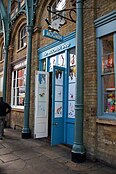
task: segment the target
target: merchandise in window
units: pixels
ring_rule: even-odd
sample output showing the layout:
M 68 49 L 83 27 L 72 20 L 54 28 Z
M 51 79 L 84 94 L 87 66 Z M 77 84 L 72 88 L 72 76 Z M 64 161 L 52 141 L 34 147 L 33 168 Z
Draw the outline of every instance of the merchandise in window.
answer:
M 42 71 L 46 71 L 46 59 L 42 61 Z
M 70 49 L 70 59 L 69 74 L 69 80 L 68 87 L 69 85 L 68 94 L 68 118 L 75 118 L 75 90 L 76 74 L 76 61 L 75 48 L 71 48 L 73 49 Z
M 12 88 L 12 104 L 14 107 L 23 106 L 24 106 L 25 93 L 25 89 L 26 75 L 26 68 L 21 68 L 23 69 L 20 69 L 13 71 L 12 81 L 13 79 Z
M 103 90 L 104 112 L 107 113 L 111 113 L 116 112 L 116 106 L 115 97 L 116 99 L 115 92 L 115 79 L 114 62 L 114 47 L 113 34 L 109 35 L 102 37 L 102 80 Z

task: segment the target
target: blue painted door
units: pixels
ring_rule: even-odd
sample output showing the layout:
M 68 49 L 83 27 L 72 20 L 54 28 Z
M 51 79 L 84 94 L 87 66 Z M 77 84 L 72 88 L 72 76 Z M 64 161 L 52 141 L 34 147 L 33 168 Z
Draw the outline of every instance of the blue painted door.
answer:
M 52 91 L 52 117 L 51 134 L 51 145 L 63 144 L 64 142 L 64 89 L 65 83 L 64 85 L 65 79 L 64 81 L 65 75 L 65 68 L 56 66 L 54 66 L 53 70 L 53 74 Z

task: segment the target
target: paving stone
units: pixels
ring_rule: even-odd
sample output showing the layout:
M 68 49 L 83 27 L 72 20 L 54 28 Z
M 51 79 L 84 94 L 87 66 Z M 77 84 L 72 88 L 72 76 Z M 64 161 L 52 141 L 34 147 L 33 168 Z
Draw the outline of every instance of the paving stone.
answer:
M 10 129 L 6 129 L 5 133 L 6 135 L 4 140 L 0 142 L 0 174 L 116 174 L 116 170 L 110 167 L 106 166 L 101 163 L 97 162 L 92 162 L 88 160 L 86 162 L 82 163 L 75 163 L 71 161 L 71 155 L 70 157 L 71 148 L 70 148 L 63 146 L 54 146 L 52 147 L 48 141 L 40 139 L 41 140 L 27 139 L 22 139 L 19 134 L 17 130 Z
M 11 154 L 7 154 L 5 155 L 1 155 L 0 158 L 4 163 L 7 162 L 13 161 L 19 159 L 19 157 L 15 155 Z

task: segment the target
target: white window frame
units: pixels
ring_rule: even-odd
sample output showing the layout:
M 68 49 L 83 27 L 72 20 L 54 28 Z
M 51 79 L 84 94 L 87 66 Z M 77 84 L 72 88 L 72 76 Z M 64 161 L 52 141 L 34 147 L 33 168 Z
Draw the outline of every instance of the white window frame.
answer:
M 19 35 L 18 38 L 19 36 L 18 41 L 18 49 L 20 49 L 26 46 L 26 25 L 23 25 L 19 31 Z
M 26 70 L 26 61 L 22 61 L 24 62 L 20 62 L 19 64 L 13 66 L 12 77 L 12 81 L 11 96 L 11 104 L 12 108 L 24 109 L 24 105 L 22 106 L 23 105 L 18 105 L 17 102 L 17 88 L 18 90 L 17 86 L 18 88 L 17 83 L 17 81 L 18 77 L 17 79 L 18 71 L 25 68 L 25 72 Z M 16 73 L 16 77 L 15 86 L 16 87 L 13 87 L 14 77 L 14 73 Z M 13 104 L 13 97 L 15 96 L 15 104 Z M 16 89 L 15 91 L 15 95 L 14 93 L 14 88 Z M 24 75 L 26 76 L 26 74 Z M 26 81 L 26 77 L 25 78 Z M 25 85 L 26 87 L 26 84 Z

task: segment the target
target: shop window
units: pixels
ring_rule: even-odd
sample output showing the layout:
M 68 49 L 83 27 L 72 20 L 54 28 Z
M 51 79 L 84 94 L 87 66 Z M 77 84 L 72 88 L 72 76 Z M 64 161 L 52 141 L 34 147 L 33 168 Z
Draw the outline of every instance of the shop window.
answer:
M 26 25 L 25 25 L 19 30 L 18 41 L 18 49 L 22 48 L 26 46 Z
M 49 62 L 49 71 L 53 71 L 53 66 L 57 65 L 56 64 L 56 56 L 52 56 L 54 57 L 50 57 Z
M 46 71 L 46 59 L 45 59 L 43 60 L 42 61 L 42 71 Z
M 49 71 L 53 71 L 53 66 L 67 67 L 66 66 L 66 61 L 65 52 L 62 53 L 52 57 L 50 57 L 49 62 Z
M 101 39 L 102 43 L 102 58 L 101 56 L 102 62 L 102 74 L 101 74 L 103 90 L 102 89 L 103 97 L 104 105 L 104 109 L 103 109 L 105 113 L 109 113 L 109 112 L 111 113 L 116 112 L 115 99 L 115 80 L 114 63 L 114 47 L 113 34 L 110 35 L 106 36 L 105 36 Z
M 59 54 L 58 57 L 58 66 L 65 67 L 66 67 L 66 60 L 65 53 L 61 53 L 63 54 Z
M 11 100 L 12 100 L 11 102 L 13 107 L 19 108 L 23 108 L 24 106 L 25 92 L 26 76 L 26 69 L 25 67 L 21 68 L 20 66 L 20 68 L 13 71 L 12 74 L 12 93 Z
M 75 90 L 76 74 L 76 61 L 75 48 L 71 48 L 73 49 L 70 49 L 69 54 L 70 55 L 69 62 L 69 66 L 70 64 L 69 68 L 69 72 L 68 75 L 69 73 L 68 84 L 68 118 L 75 118 Z
M 98 117 L 108 119 L 116 119 L 116 63 L 115 65 L 116 59 L 116 25 L 115 27 L 116 21 L 114 17 L 115 15 L 116 17 L 116 11 L 114 11 L 109 14 L 100 18 L 95 21 L 96 30 L 97 44 L 97 51 L 98 69 L 98 79 L 97 83 L 98 89 L 98 108 L 97 113 Z

